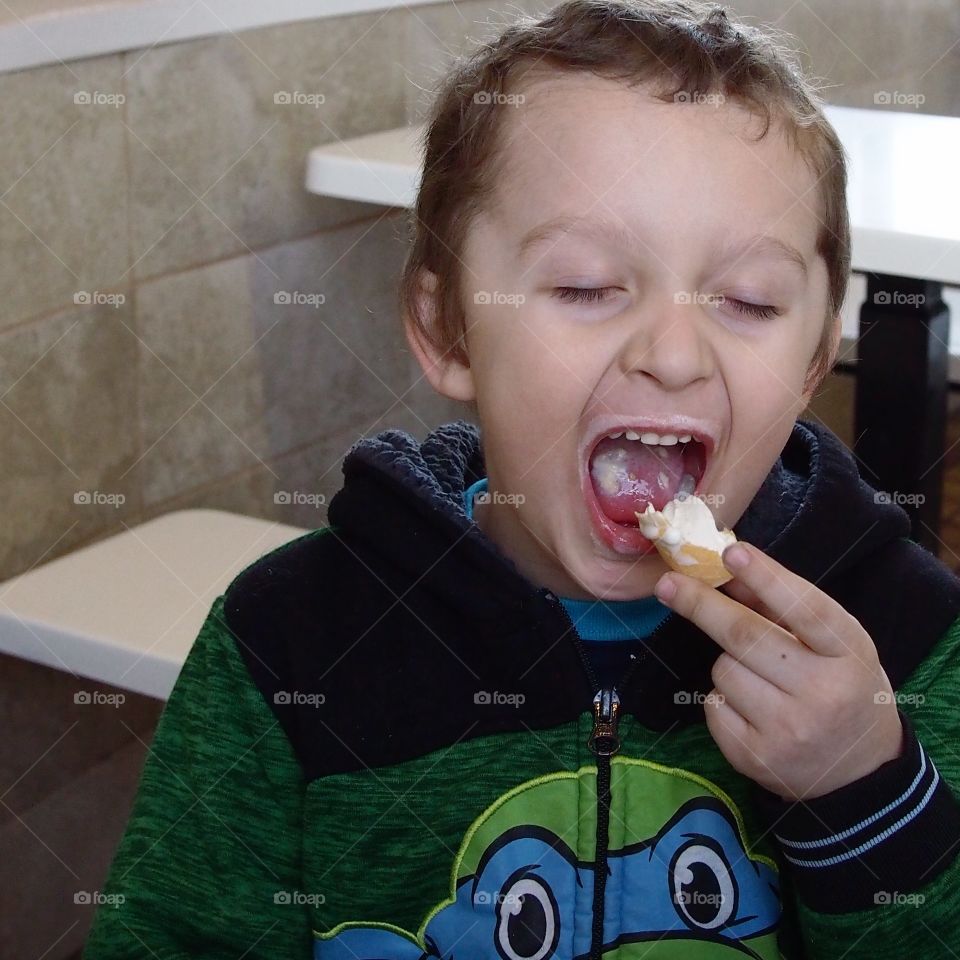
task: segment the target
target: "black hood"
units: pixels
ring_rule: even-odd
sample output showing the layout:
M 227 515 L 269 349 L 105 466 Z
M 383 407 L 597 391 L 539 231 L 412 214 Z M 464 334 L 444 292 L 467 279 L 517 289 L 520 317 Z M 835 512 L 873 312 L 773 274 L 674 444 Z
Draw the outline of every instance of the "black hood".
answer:
M 301 756 L 309 776 L 389 763 L 471 736 L 508 730 L 549 728 L 589 710 L 593 694 L 575 630 L 562 604 L 550 591 L 530 582 L 464 512 L 463 490 L 486 474 L 479 427 L 461 419 L 434 429 L 422 443 L 404 431 L 388 430 L 354 443 L 343 461 L 344 485 L 329 504 L 327 529 L 312 532 L 262 559 L 230 585 L 225 610 L 249 669 Z M 909 520 L 902 508 L 886 502 L 859 476 L 853 455 L 827 428 L 799 420 L 778 459 L 734 531 L 840 602 L 868 630 L 894 689 L 898 689 L 960 612 L 960 580 L 931 554 L 908 538 Z M 709 673 L 721 649 L 706 633 L 676 613 L 647 638 L 629 681 L 618 685 L 623 708 L 653 730 L 704 721 L 702 698 L 714 687 Z M 328 697 L 322 724 L 309 709 L 275 703 L 275 691 L 320 690 Z M 524 707 L 488 705 L 471 711 L 474 690 L 523 691 Z

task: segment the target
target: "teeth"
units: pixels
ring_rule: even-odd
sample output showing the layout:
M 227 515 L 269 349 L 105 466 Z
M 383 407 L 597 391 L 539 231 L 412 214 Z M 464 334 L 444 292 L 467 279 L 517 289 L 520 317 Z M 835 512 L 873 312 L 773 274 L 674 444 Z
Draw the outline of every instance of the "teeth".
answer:
M 608 434 L 607 437 L 611 439 L 617 439 L 625 435 L 626 439 L 634 441 L 639 440 L 645 444 L 655 446 L 666 446 L 689 442 L 693 439 L 691 434 L 676 435 L 672 434 L 659 435 L 653 432 L 640 433 L 633 430 L 627 430 Z

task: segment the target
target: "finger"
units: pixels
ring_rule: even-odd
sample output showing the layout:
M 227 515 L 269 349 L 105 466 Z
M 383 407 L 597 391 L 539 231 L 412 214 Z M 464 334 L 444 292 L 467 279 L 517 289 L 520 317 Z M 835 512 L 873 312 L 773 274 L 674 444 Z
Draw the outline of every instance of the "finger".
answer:
M 838 603 L 817 587 L 787 569 L 754 546 L 744 541 L 740 541 L 724 550 L 723 561 L 728 570 L 757 596 L 775 616 L 781 625 L 812 650 L 823 655 L 840 656 L 851 652 L 851 638 L 858 635 L 851 627 L 852 616 Z M 733 562 L 741 553 L 748 561 L 743 565 Z
M 756 741 L 757 732 L 751 725 L 718 691 L 714 690 L 706 699 L 704 707 L 706 724 L 711 735 L 727 758 L 733 763 L 739 757 L 748 758 L 755 753 L 752 746 Z
M 662 576 L 655 587 L 656 596 L 666 605 L 698 626 L 724 650 L 758 675 L 786 692 L 794 693 L 809 674 L 804 658 L 812 656 L 809 650 L 788 632 L 736 600 L 696 579 L 673 571 Z M 675 584 L 675 593 L 670 597 L 661 590 L 665 584 Z
M 735 578 L 724 583 L 720 588 L 740 603 L 754 610 L 762 616 L 781 627 L 785 626 L 779 619 L 747 585 Z
M 727 653 L 723 653 L 716 660 L 711 671 L 711 677 L 717 691 L 730 706 L 753 727 L 762 732 L 770 726 L 770 721 L 782 713 L 786 692 L 753 671 Z

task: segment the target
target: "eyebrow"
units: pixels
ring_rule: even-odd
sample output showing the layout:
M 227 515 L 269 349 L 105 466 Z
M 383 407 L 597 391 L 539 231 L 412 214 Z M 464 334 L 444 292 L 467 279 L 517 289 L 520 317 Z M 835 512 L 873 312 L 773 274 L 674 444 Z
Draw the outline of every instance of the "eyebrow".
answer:
M 606 220 L 593 220 L 583 217 L 559 216 L 534 227 L 521 238 L 517 248 L 517 257 L 524 260 L 534 248 L 551 239 L 569 234 L 614 242 L 619 246 L 635 252 L 649 248 L 633 233 L 619 223 Z M 758 234 L 734 245 L 727 244 L 722 251 L 722 259 L 735 261 L 747 255 L 761 255 L 772 256 L 798 267 L 806 279 L 808 275 L 808 265 L 800 251 L 785 241 L 771 235 Z
M 798 249 L 780 238 L 765 234 L 756 234 L 743 242 L 729 248 L 725 251 L 730 259 L 735 261 L 753 254 L 771 256 L 782 261 L 796 265 L 805 277 L 808 278 L 808 265 L 806 260 Z
M 518 245 L 517 254 L 518 258 L 525 258 L 533 248 L 551 239 L 569 234 L 583 236 L 589 238 L 612 240 L 619 245 L 631 250 L 640 250 L 643 246 L 638 239 L 620 223 L 604 220 L 593 220 L 585 217 L 565 216 L 558 216 L 533 228 L 522 237 Z

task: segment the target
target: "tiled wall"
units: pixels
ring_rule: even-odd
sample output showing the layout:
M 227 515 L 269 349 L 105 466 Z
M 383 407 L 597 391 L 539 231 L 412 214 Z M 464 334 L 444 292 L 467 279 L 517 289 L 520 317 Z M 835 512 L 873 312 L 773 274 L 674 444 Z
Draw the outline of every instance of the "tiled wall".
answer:
M 419 120 L 447 59 L 487 35 L 511 12 L 546 10 L 548 2 L 460 0 L 452 3 L 286 25 L 0 76 L 0 290 L 0 504 L 0 580 L 154 515 L 189 506 L 217 507 L 303 526 L 322 526 L 324 512 L 275 504 L 277 491 L 337 492 L 343 453 L 359 435 L 397 426 L 417 434 L 467 411 L 432 394 L 402 337 L 393 297 L 404 251 L 405 212 L 311 196 L 302 189 L 306 153 L 314 145 Z M 0 793 L 17 780 L 0 817 L 0 885 L 7 890 L 26 872 L 36 877 L 0 923 L 0 955 L 62 957 L 82 943 L 90 908 L 73 904 L 69 891 L 97 890 L 123 822 L 159 705 L 130 695 L 121 713 L 74 713 L 69 695 L 76 679 L 0 657 L 0 715 L 5 719 Z M 776 3 L 749 0 L 738 9 L 798 33 L 815 71 L 838 85 L 827 91 L 831 102 L 870 107 L 878 89 L 924 94 L 928 112 L 960 114 L 960 9 L 953 0 L 899 1 Z M 273 103 L 278 91 L 323 92 L 319 108 Z M 74 504 L 76 491 L 95 491 L 125 496 L 120 507 Z M 277 292 L 324 294 L 321 307 L 277 304 Z M 75 104 L 80 91 L 124 97 L 120 104 Z
M 0 166 L 7 174 L 0 210 L 0 396 L 0 498 L 7 512 L 0 530 L 0 579 L 155 514 L 200 503 L 312 526 L 319 518 L 293 515 L 273 504 L 273 492 L 331 468 L 331 460 L 356 432 L 374 426 L 410 384 L 410 357 L 399 346 L 392 288 L 403 256 L 401 212 L 312 196 L 303 190 L 304 162 L 310 146 L 405 123 L 408 94 L 404 52 L 419 14 L 395 10 L 258 30 L 0 76 Z M 273 294 L 283 289 L 324 294 L 323 308 L 277 306 Z M 274 94 L 283 91 L 323 92 L 322 106 L 274 104 Z M 81 490 L 124 495 L 123 506 L 76 505 L 73 494 Z M 76 92 L 123 96 L 121 103 L 74 104 Z M 329 470 L 325 490 L 335 483 L 337 469 Z M 74 303 L 85 296 L 110 303 Z

